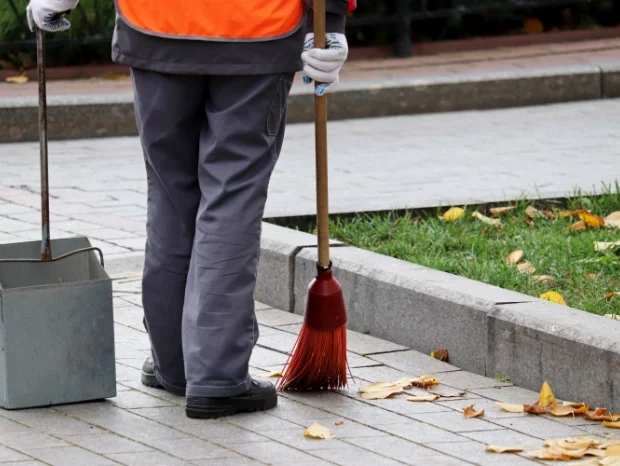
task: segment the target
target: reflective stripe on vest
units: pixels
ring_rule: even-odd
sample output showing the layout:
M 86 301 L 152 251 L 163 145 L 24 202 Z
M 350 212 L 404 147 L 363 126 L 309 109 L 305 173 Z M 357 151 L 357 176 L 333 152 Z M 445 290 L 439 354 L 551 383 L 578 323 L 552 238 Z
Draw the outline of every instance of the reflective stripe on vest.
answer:
M 295 32 L 301 24 L 304 10 L 303 0 L 125 0 L 115 0 L 118 12 L 129 25 L 142 32 L 162 37 L 230 41 L 254 41 L 269 40 L 287 36 Z

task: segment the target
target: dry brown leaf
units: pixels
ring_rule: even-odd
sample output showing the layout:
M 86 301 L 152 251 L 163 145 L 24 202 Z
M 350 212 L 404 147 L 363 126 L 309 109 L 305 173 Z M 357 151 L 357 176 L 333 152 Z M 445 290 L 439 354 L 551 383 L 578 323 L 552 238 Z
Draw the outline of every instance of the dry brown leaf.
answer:
M 573 224 L 569 229 L 571 231 L 581 231 L 586 229 L 586 225 L 584 221 L 583 220 L 579 220 L 579 221 Z
M 620 429 L 620 421 L 603 421 L 602 424 L 605 428 L 606 427 L 617 429 Z
M 546 300 L 557 304 L 563 305 L 567 305 L 565 301 L 562 296 L 558 293 L 554 291 L 550 291 L 540 295 L 540 299 Z
M 533 227 L 536 225 L 530 217 L 526 217 L 525 216 L 524 221 L 528 226 Z
M 304 431 L 304 436 L 317 439 L 332 439 L 337 437 L 332 434 L 328 428 L 321 425 L 317 423 L 314 423 Z
M 439 380 L 425 375 L 415 379 L 411 379 L 411 382 L 410 380 L 412 386 L 421 388 L 425 388 L 439 384 Z
M 524 412 L 530 414 L 545 414 L 547 409 L 543 406 L 541 406 L 539 401 L 536 401 L 536 402 L 530 405 L 524 405 Z
M 588 227 L 593 228 L 600 228 L 604 226 L 605 222 L 603 218 L 589 212 L 585 211 L 580 211 L 579 216 L 580 220 L 584 222 Z
M 265 378 L 280 377 L 282 376 L 282 372 L 280 370 L 276 370 L 268 373 L 263 373 L 256 376 L 256 377 L 261 378 Z
M 528 206 L 525 211 L 526 215 L 531 218 L 533 219 L 539 217 L 544 217 L 544 214 L 533 206 Z
M 14 76 L 8 77 L 4 80 L 8 83 L 13 84 L 23 84 L 28 83 L 29 79 L 26 75 L 23 75 L 19 76 Z
M 385 399 L 390 397 L 396 394 L 400 394 L 404 391 L 402 386 L 397 383 L 383 382 L 376 382 L 364 387 L 360 388 L 361 397 L 364 399 Z
M 486 445 L 484 449 L 488 452 L 501 453 L 514 453 L 521 452 L 525 449 L 521 447 L 511 446 L 488 445 Z
M 336 420 L 335 425 L 339 426 L 344 424 L 344 421 L 340 420 L 338 421 L 337 422 Z
M 520 404 L 513 404 L 497 402 L 496 403 L 500 408 L 501 410 L 512 413 L 523 413 L 524 411 L 524 405 Z
M 615 297 L 620 297 L 620 292 L 610 292 L 605 295 L 606 300 L 607 299 L 611 299 Z
M 449 357 L 448 350 L 446 349 L 440 348 L 435 351 L 431 352 L 431 357 L 432 357 L 441 361 L 447 362 Z
M 541 211 L 545 217 L 550 220 L 554 220 L 556 218 L 554 213 L 548 210 Z
M 517 267 L 518 272 L 519 272 L 523 274 L 531 274 L 535 272 L 536 270 L 535 266 L 531 263 L 529 262 L 523 262 L 525 263 L 518 264 Z
M 596 242 L 594 243 L 595 251 L 600 251 L 610 249 L 620 248 L 620 241 L 617 241 L 613 242 Z
M 489 209 L 490 214 L 494 217 L 498 217 L 506 213 L 515 209 L 516 209 L 516 206 L 508 206 L 504 207 L 498 207 Z
M 594 411 L 590 411 L 585 413 L 585 417 L 593 421 L 603 421 L 614 422 L 620 420 L 620 414 L 612 415 L 607 408 L 599 408 Z
M 449 221 L 455 221 L 461 218 L 464 214 L 464 209 L 457 207 L 453 207 L 449 209 L 440 217 L 444 220 Z
M 476 411 L 474 407 L 476 405 L 471 405 L 469 406 L 464 408 L 463 411 L 464 417 L 469 418 L 471 418 L 480 417 L 484 415 L 484 410 L 482 410 Z
M 520 249 L 517 249 L 508 254 L 504 259 L 504 262 L 508 265 L 513 265 L 519 263 L 522 259 L 524 255 L 524 251 Z
M 494 219 L 486 216 L 482 214 L 477 211 L 476 211 L 472 213 L 472 217 L 476 218 L 484 223 L 491 225 L 498 225 L 502 222 L 501 221 L 500 219 Z
M 431 402 L 437 400 L 440 396 L 435 394 L 431 394 L 429 395 L 425 395 L 411 396 L 407 397 L 407 401 L 416 402 Z
M 604 220 L 606 225 L 610 227 L 620 228 L 620 211 L 616 211 L 607 216 Z
M 554 283 L 555 281 L 555 277 L 548 275 L 534 275 L 530 277 L 534 280 L 539 281 L 543 283 Z
M 556 405 L 557 401 L 548 382 L 545 381 L 542 386 L 539 395 L 539 402 L 542 407 L 548 407 Z

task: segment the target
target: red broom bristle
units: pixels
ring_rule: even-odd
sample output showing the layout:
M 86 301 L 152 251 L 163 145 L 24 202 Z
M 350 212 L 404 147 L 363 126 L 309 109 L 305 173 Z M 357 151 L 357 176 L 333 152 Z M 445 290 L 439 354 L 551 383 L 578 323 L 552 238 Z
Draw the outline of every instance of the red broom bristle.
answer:
M 337 389 L 347 386 L 347 380 L 346 326 L 343 325 L 333 330 L 315 330 L 304 323 L 301 330 L 291 356 L 282 377 L 277 385 L 280 390 L 324 390 Z

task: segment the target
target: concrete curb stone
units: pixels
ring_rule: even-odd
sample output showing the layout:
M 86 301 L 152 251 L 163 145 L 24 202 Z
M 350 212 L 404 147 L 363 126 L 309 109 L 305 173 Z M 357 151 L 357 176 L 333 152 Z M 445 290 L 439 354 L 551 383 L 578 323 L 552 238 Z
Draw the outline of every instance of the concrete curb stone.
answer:
M 377 82 L 376 80 L 343 82 L 328 101 L 330 120 L 334 120 L 467 110 L 479 110 L 599 99 L 620 95 L 620 63 L 610 63 L 604 70 L 600 67 L 589 65 L 492 72 L 418 78 L 395 78 Z M 137 136 L 132 93 L 102 95 L 52 96 L 48 98 L 48 131 L 50 140 L 91 138 L 109 136 Z M 0 98 L 0 143 L 38 141 L 38 105 L 36 96 L 25 98 Z M 308 123 L 314 120 L 313 96 L 311 89 L 294 87 L 289 98 L 288 123 Z

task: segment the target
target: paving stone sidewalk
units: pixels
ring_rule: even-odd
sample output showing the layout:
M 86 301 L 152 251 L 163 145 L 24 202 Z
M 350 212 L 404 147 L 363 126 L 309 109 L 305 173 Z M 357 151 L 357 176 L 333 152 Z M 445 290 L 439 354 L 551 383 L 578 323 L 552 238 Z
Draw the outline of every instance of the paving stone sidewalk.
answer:
M 349 360 L 353 377 L 348 388 L 340 392 L 304 393 L 281 393 L 278 408 L 266 412 L 240 415 L 212 421 L 188 419 L 184 412 L 184 398 L 141 385 L 139 368 L 149 351 L 149 341 L 143 327 L 139 275 L 127 273 L 116 276 L 114 288 L 118 396 L 109 400 L 18 411 L 0 410 L 0 464 L 20 466 L 49 465 L 88 465 L 175 466 L 179 465 L 244 466 L 264 464 L 281 465 L 445 465 L 507 465 L 536 464 L 530 457 L 486 453 L 484 448 L 487 443 L 540 448 L 544 439 L 582 435 L 613 437 L 613 430 L 604 431 L 595 423 L 577 419 L 540 417 L 500 412 L 494 401 L 521 403 L 536 401 L 537 394 L 500 382 L 469 373 L 406 348 L 365 335 L 348 332 Z M 251 359 L 252 374 L 256 375 L 283 368 L 300 326 L 302 317 L 257 304 L 261 336 Z M 393 380 L 430 374 L 441 381 L 436 391 L 446 394 L 465 390 L 465 396 L 422 403 L 408 402 L 405 395 L 385 400 L 362 400 L 358 391 L 360 387 L 372 382 Z M 316 422 L 328 427 L 337 438 L 329 440 L 308 439 L 303 436 L 304 429 Z M 461 409 L 472 404 L 486 412 L 483 418 L 465 419 Z M 411 394 L 419 394 L 424 390 L 412 389 Z
M 620 119 L 620 99 L 479 112 L 451 113 L 331 122 L 329 126 L 330 208 L 332 212 L 347 212 L 415 208 L 465 203 L 511 200 L 525 195 L 550 197 L 570 194 L 578 187 L 586 191 L 601 191 L 602 183 L 613 184 L 620 178 L 620 136 L 617 123 Z M 146 209 L 146 181 L 140 143 L 137 137 L 56 142 L 49 143 L 52 238 L 85 234 L 110 257 L 144 249 Z M 0 144 L 0 243 L 40 239 L 38 143 Z M 315 215 L 314 127 L 310 123 L 288 126 L 283 150 L 271 182 L 265 217 Z

